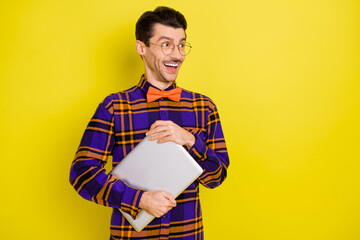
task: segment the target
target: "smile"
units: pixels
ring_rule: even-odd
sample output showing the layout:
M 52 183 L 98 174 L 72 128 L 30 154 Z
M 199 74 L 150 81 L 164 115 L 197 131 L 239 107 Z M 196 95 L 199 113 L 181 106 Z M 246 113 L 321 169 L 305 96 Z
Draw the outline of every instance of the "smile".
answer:
M 181 62 L 179 61 L 168 61 L 163 63 L 165 67 L 167 72 L 171 74 L 173 74 L 177 73 L 178 69 L 179 67 L 180 69 Z
M 179 63 L 165 63 L 163 64 L 167 67 L 171 67 L 176 68 L 179 66 Z

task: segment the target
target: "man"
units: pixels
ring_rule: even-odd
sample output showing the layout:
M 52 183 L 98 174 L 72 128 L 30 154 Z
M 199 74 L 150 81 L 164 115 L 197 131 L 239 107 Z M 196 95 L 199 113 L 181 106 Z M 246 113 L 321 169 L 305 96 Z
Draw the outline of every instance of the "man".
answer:
M 191 46 L 186 41 L 186 33 L 187 24 L 183 15 L 173 9 L 165 7 L 159 7 L 152 11 L 145 12 L 136 23 L 136 48 L 144 63 L 145 71 L 137 85 L 125 91 L 110 95 L 100 104 L 86 129 L 71 167 L 70 182 L 81 196 L 96 203 L 113 208 L 111 222 L 110 239 L 203 239 L 203 231 L 202 216 L 199 199 L 199 182 L 210 189 L 218 186 L 224 181 L 229 163 L 227 151 L 217 110 L 213 102 L 206 96 L 183 89 L 177 87 L 175 81 L 186 54 L 190 52 Z M 113 168 L 146 136 L 151 136 L 150 140 L 156 141 L 160 144 L 168 141 L 172 141 L 185 147 L 204 170 L 203 174 L 193 183 L 175 200 L 171 194 L 156 189 L 149 191 L 134 188 L 106 173 L 104 166 L 109 155 L 113 155 Z M 140 232 L 136 232 L 119 211 L 119 208 L 128 213 L 135 219 L 141 208 L 145 210 L 156 217 L 149 225 Z

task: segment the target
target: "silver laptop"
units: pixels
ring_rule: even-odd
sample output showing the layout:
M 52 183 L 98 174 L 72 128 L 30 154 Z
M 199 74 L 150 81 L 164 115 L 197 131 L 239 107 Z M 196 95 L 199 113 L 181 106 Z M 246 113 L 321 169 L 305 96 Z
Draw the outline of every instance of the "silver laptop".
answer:
M 159 144 L 155 141 L 149 141 L 147 136 L 110 172 L 111 175 L 123 181 L 130 186 L 145 190 L 163 190 L 171 194 L 176 198 L 181 193 L 202 174 L 203 170 L 191 156 L 182 146 L 172 142 L 168 142 Z M 128 214 L 119 209 L 136 231 L 140 231 L 156 217 L 141 209 L 135 220 Z

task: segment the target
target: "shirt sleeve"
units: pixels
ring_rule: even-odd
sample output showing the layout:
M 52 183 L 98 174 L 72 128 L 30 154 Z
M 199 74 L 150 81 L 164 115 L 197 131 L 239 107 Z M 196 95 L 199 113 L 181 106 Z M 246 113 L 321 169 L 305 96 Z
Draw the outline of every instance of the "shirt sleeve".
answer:
M 196 139 L 195 143 L 189 151 L 190 154 L 198 163 L 204 170 L 203 174 L 197 180 L 206 187 L 210 188 L 214 188 L 220 185 L 225 179 L 227 175 L 227 169 L 229 165 L 229 158 L 219 116 L 216 106 L 212 105 L 210 108 L 210 112 L 208 116 L 206 131 L 204 134 L 197 133 L 193 133 Z
M 129 186 L 120 180 L 114 178 L 112 175 L 106 174 L 104 167 L 110 154 L 112 154 L 112 150 L 114 146 L 114 118 L 112 106 L 104 101 L 98 107 L 94 115 L 88 125 L 82 138 L 81 142 L 71 166 L 70 175 L 70 183 L 81 196 L 86 199 L 101 205 L 115 208 L 119 208 L 130 215 L 135 219 L 140 210 L 139 203 L 142 195 L 144 191 L 140 189 L 136 189 Z

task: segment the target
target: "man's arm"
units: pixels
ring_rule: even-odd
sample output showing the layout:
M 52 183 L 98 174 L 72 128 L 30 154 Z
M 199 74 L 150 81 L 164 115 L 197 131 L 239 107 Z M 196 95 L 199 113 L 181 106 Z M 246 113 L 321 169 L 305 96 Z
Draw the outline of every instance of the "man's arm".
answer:
M 225 179 L 227 175 L 227 169 L 229 165 L 229 159 L 226 146 L 225 139 L 223 133 L 219 115 L 216 106 L 211 100 L 209 103 L 209 113 L 207 119 L 207 123 L 206 130 L 205 134 L 201 133 L 193 133 L 196 138 L 195 144 L 192 147 L 189 152 L 193 157 L 205 171 L 199 178 L 200 183 L 209 188 L 214 188 L 220 185 Z
M 105 101 L 99 105 L 94 115 L 88 125 L 82 138 L 81 142 L 71 166 L 70 175 L 70 182 L 77 192 L 84 198 L 101 205 L 122 209 L 123 211 L 129 213 L 134 219 L 140 210 L 139 204 L 144 191 L 127 186 L 126 184 L 110 175 L 106 174 L 104 167 L 107 161 L 108 157 L 111 153 L 114 145 L 114 125 L 113 110 L 110 100 L 105 99 Z

